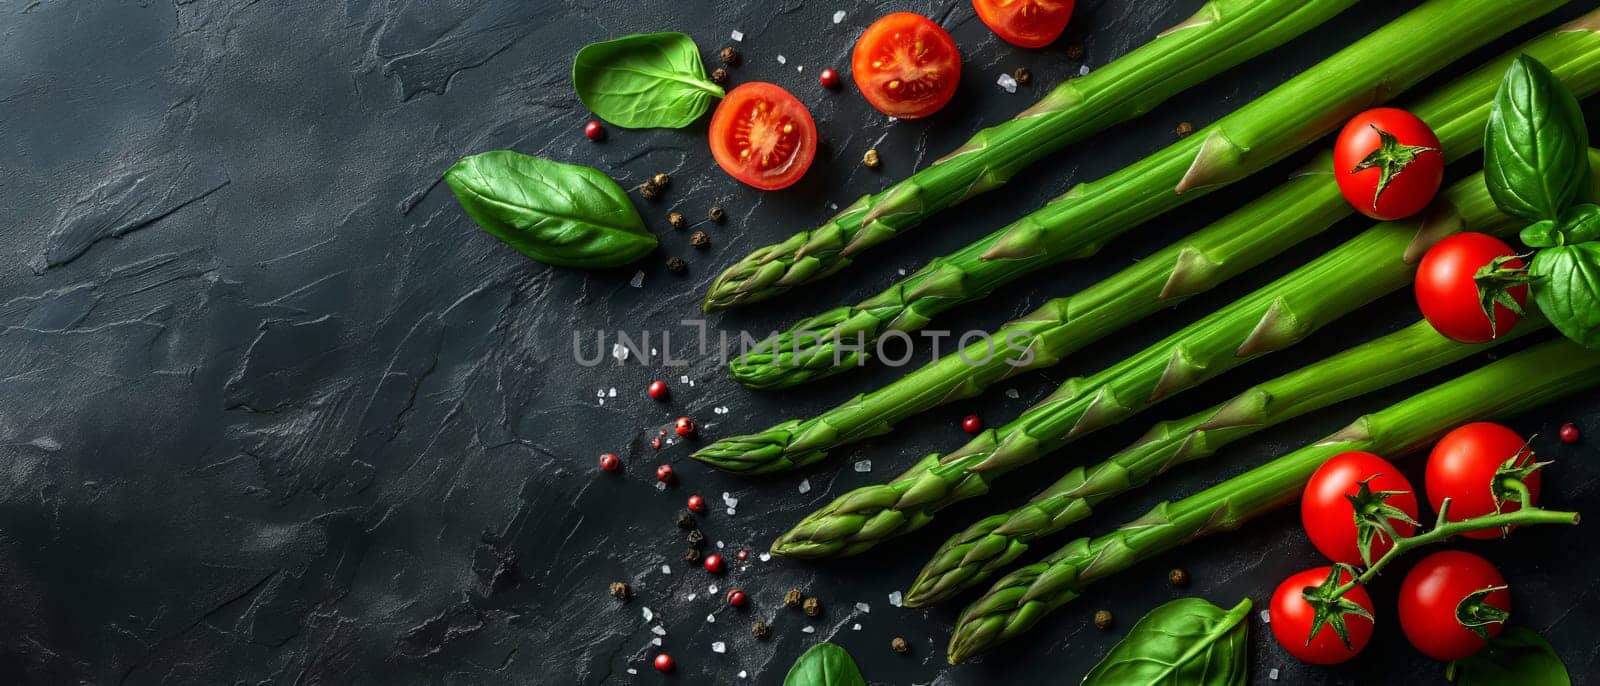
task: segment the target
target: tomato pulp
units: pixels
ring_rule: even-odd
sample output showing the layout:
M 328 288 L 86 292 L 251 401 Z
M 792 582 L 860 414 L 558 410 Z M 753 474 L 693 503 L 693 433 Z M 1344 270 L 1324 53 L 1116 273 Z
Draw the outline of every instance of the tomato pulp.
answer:
M 1068 24 L 1075 5 L 1075 0 L 973 0 L 974 7 L 980 19 L 994 32 L 1009 43 L 1022 47 L 1035 48 L 1043 47 L 1055 41 L 1063 32 Z
M 923 118 L 941 109 L 953 96 L 960 77 L 960 54 L 951 36 L 941 27 L 922 15 L 909 12 L 899 12 L 884 16 L 869 26 L 855 45 L 852 57 L 852 77 L 861 93 L 873 107 L 885 114 L 904 119 Z
M 743 183 L 764 190 L 775 190 L 791 186 L 802 177 L 814 160 L 817 144 L 817 133 L 814 121 L 807 108 L 789 92 L 774 84 L 762 82 L 749 82 L 729 91 L 714 113 L 710 129 L 710 144 L 714 158 L 722 169 Z

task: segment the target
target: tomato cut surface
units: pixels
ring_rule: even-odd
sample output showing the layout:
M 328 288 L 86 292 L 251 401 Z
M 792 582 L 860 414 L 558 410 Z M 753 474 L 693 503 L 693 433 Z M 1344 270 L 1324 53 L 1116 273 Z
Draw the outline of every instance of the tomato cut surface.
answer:
M 973 0 L 974 7 L 980 19 L 994 32 L 1009 43 L 1022 47 L 1035 48 L 1046 46 L 1056 40 L 1067 26 L 1075 5 L 1075 0 Z
M 858 88 L 871 105 L 882 113 L 904 119 L 925 117 L 941 109 L 953 96 L 960 77 L 960 56 L 955 42 L 944 29 L 927 18 L 911 12 L 899 12 L 884 16 L 869 26 L 856 43 L 852 57 L 852 76 Z
M 789 92 L 772 83 L 750 82 L 729 91 L 713 115 L 710 130 L 710 144 L 714 158 L 722 169 L 743 183 L 764 190 L 780 189 L 792 185 L 804 175 L 815 157 L 817 138 L 815 123 L 807 108 Z

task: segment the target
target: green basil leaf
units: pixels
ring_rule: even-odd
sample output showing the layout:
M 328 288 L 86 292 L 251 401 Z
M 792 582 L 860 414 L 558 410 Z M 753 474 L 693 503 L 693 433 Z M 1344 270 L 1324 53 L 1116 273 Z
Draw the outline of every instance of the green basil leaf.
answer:
M 588 167 L 564 164 L 503 150 L 465 157 L 443 175 L 468 215 L 485 230 L 534 260 L 553 265 L 588 268 L 616 267 L 639 259 L 653 250 L 658 240 L 644 228 L 641 218 L 625 192 L 605 174 Z
M 1561 230 L 1566 243 L 1581 243 L 1600 239 L 1600 207 L 1593 204 L 1584 204 L 1573 208 L 1563 215 Z
M 825 642 L 812 647 L 797 660 L 784 679 L 783 686 L 865 686 L 865 680 L 851 656 L 840 646 Z
M 1564 236 L 1557 221 L 1548 219 L 1539 221 L 1524 228 L 1519 234 L 1519 240 L 1525 245 L 1531 248 L 1544 248 L 1558 246 L 1565 243 Z
M 573 84 L 579 98 L 587 108 L 606 121 L 625 128 L 680 128 L 691 124 L 709 108 L 712 100 L 724 96 L 723 89 L 708 79 L 697 47 L 691 38 L 681 33 L 632 34 L 618 39 L 587 45 L 577 53 L 572 72 Z
M 1535 299 L 1540 309 L 1556 328 L 1569 338 L 1590 349 L 1600 349 L 1600 242 L 1591 242 L 1547 248 L 1538 252 L 1534 257 L 1529 272 L 1543 279 L 1534 286 Z
M 1514 626 L 1507 628 L 1485 648 L 1474 655 L 1452 662 L 1447 669 L 1447 676 L 1460 686 L 1571 686 L 1570 676 L 1565 666 L 1549 644 L 1537 632 L 1521 627 Z
M 1496 93 L 1488 121 L 1485 142 L 1485 180 L 1491 196 L 1500 210 L 1531 222 L 1560 218 L 1569 207 L 1587 198 L 1590 171 L 1587 159 L 1588 134 L 1579 105 L 1572 92 L 1541 63 L 1524 54 L 1513 62 Z
M 1183 686 L 1239 686 L 1247 683 L 1248 625 L 1245 621 L 1252 604 L 1247 598 L 1230 610 L 1224 610 L 1200 598 L 1182 598 L 1158 607 L 1142 618 L 1118 644 L 1084 677 L 1085 686 L 1136 684 Z

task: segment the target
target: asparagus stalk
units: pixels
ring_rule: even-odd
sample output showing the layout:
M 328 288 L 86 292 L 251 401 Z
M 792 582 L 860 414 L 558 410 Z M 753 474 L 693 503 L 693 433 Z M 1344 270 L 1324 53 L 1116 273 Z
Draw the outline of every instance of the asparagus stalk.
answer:
M 946 455 L 930 454 L 891 482 L 855 489 L 808 516 L 772 544 L 773 553 L 799 558 L 858 554 L 891 537 L 904 534 L 926 525 L 940 508 L 987 492 L 989 483 L 1005 473 L 1029 463 L 1083 435 L 1126 418 L 1174 394 L 1201 383 L 1258 356 L 1293 345 L 1332 320 L 1410 282 L 1416 261 L 1435 240 L 1466 227 L 1502 235 L 1517 227 L 1516 220 L 1497 212 L 1479 173 L 1458 183 L 1439 196 L 1425 218 L 1379 224 L 1296 270 L 1091 377 L 1077 377 L 1006 425 L 981 432 L 963 447 Z M 1591 163 L 1600 163 L 1600 152 L 1591 151 Z
M 746 473 L 768 473 L 801 467 L 823 460 L 833 448 L 887 432 L 901 420 L 938 405 L 977 394 L 994 383 L 1027 371 L 1051 366 L 1068 355 L 1133 322 L 1211 288 L 1315 234 L 1351 212 L 1331 179 L 1331 154 L 1324 153 L 1302 174 L 1242 209 L 1073 296 L 1054 299 L 990 336 L 992 341 L 1027 340 L 1025 352 L 978 342 L 928 365 L 876 391 L 861 395 L 814 418 L 789 420 L 762 432 L 720 440 L 696 452 L 693 457 L 720 469 Z M 1436 130 L 1447 158 L 1455 161 L 1480 149 L 1489 106 L 1510 56 L 1485 66 L 1416 102 L 1410 109 Z M 1592 30 L 1561 30 L 1520 48 L 1548 66 L 1582 98 L 1600 90 L 1600 37 Z M 1600 21 L 1600 11 L 1589 17 Z
M 1057 532 L 1089 516 L 1095 506 L 1146 483 L 1177 465 L 1210 457 L 1227 444 L 1306 413 L 1412 378 L 1544 327 L 1545 321 L 1523 320 L 1510 333 L 1484 346 L 1463 345 L 1439 335 L 1426 320 L 1248 389 L 1228 401 L 1183 419 L 1161 423 L 1132 445 L 1100 464 L 1073 470 L 1019 508 L 982 519 L 943 543 L 904 596 L 905 606 L 918 607 L 941 603 L 985 580 L 1017 559 L 1034 539 Z
M 1107 535 L 1073 541 L 1040 562 L 1008 574 L 962 612 L 946 655 L 952 665 L 1026 632 L 1049 613 L 1076 598 L 1087 585 L 1186 542 L 1215 532 L 1235 529 L 1247 521 L 1294 501 L 1315 469 L 1326 460 L 1344 451 L 1361 450 L 1397 457 L 1425 446 L 1453 427 L 1470 421 L 1513 415 L 1600 383 L 1600 352 L 1589 351 L 1567 340 L 1557 340 L 1516 354 L 1428 390 L 1378 412 L 1363 417 L 1329 437 L 1186 498 L 1160 504 L 1144 516 Z
M 798 233 L 780 243 L 759 248 L 723 272 L 710 288 L 703 305 L 706 311 L 759 301 L 832 274 L 848 265 L 855 255 L 919 224 L 932 214 L 1007 183 L 1018 171 L 1052 152 L 1099 131 L 1145 113 L 1166 99 L 1310 30 L 1350 6 L 1355 0 L 1212 0 L 1187 20 L 1159 34 L 1154 40 L 1087 75 L 1058 86 L 1036 104 L 1005 123 L 982 130 L 962 146 L 912 176 L 876 194 L 864 196 L 818 228 Z
M 1195 134 L 1102 179 L 1077 186 L 1043 208 L 955 252 L 938 258 L 873 298 L 806 319 L 730 363 L 730 373 L 742 384 L 757 389 L 785 387 L 828 376 L 860 363 L 884 331 L 917 331 L 946 309 L 987 296 L 994 288 L 1056 262 L 1088 257 L 1113 238 L 1147 220 L 1266 167 L 1329 132 L 1351 116 L 1404 91 L 1435 70 L 1505 32 L 1563 3 L 1559 0 L 1435 0 L 1422 5 Z

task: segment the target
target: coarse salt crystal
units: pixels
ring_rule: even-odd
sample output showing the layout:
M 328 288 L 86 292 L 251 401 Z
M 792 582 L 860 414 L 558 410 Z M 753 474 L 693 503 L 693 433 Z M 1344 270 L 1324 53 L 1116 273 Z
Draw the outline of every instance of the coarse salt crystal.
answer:
M 715 653 L 721 654 L 726 652 L 726 644 L 723 642 L 713 642 L 711 645 L 711 650 Z
M 648 607 L 642 607 L 642 613 L 643 619 L 647 622 L 652 620 L 654 615 L 652 610 Z
M 651 639 L 651 644 L 658 647 L 663 645 L 662 639 L 659 637 Z
M 1016 389 L 1012 388 L 1009 388 L 1004 391 L 1004 395 L 1009 398 L 1013 399 L 1017 399 L 1020 397 L 1020 393 Z
M 840 24 L 846 16 L 846 11 L 842 10 L 837 10 L 833 15 L 832 19 L 834 24 Z
M 642 285 L 645 275 L 643 271 L 636 271 L 636 274 L 630 279 L 629 284 L 631 287 L 638 288 L 642 287 Z
M 747 671 L 742 670 L 736 675 L 741 679 L 745 679 L 748 675 Z
M 1269 672 L 1269 679 L 1274 680 L 1278 680 L 1279 676 L 1279 669 L 1273 667 Z
M 770 561 L 771 557 L 770 553 L 763 552 L 759 555 L 759 559 L 763 562 L 766 562 Z
M 1017 82 L 1011 74 L 1003 73 L 997 79 L 997 84 L 1008 93 L 1015 93 L 1017 89 Z
M 651 632 L 658 636 L 665 636 L 667 632 L 662 625 L 657 625 L 651 628 Z
M 785 56 L 780 54 L 776 57 L 778 64 L 782 65 L 787 63 L 787 60 Z
M 888 601 L 892 607 L 902 607 L 903 595 L 899 590 L 888 594 Z
M 680 378 L 680 382 L 683 383 L 689 383 L 689 377 L 686 375 L 681 375 Z
M 613 387 L 608 390 L 608 397 L 617 397 L 617 388 Z M 626 357 L 626 355 L 623 356 Z
M 1084 77 L 1090 73 L 1090 68 L 1086 65 L 1080 66 L 1079 75 Z
M 1261 610 L 1259 614 L 1262 622 L 1270 624 L 1271 619 L 1270 614 L 1268 610 Z
M 706 618 L 707 623 L 715 623 L 716 619 L 714 614 L 708 614 Z
M 665 482 L 658 481 L 655 486 L 658 491 L 665 491 L 667 486 Z
M 870 607 L 867 603 L 863 602 L 857 602 L 854 607 L 858 611 L 865 613 L 870 613 Z
M 603 389 L 597 389 L 597 397 L 604 398 L 605 396 L 605 390 Z
M 854 631 L 859 631 L 862 629 L 862 625 L 859 623 L 854 623 L 852 627 L 853 632 Z
M 855 463 L 854 467 L 854 471 L 861 473 L 871 472 L 872 468 L 872 464 L 870 460 L 860 460 Z
M 669 575 L 671 574 L 671 569 L 669 565 L 663 564 L 661 568 L 662 573 Z
M 802 633 L 814 633 L 816 629 L 814 626 L 806 626 L 801 629 Z
M 716 546 L 720 549 L 724 548 L 725 546 L 724 542 L 720 540 L 716 542 Z
M 713 595 L 717 593 L 719 589 L 716 584 L 712 584 L 708 586 L 708 593 L 713 594 Z
M 629 668 L 626 670 L 628 674 L 632 675 L 636 675 L 638 673 L 636 669 L 634 668 Z
M 736 515 L 736 508 L 731 507 L 726 508 L 726 513 L 728 516 L 732 516 Z
M 730 35 L 730 38 L 735 41 L 739 41 L 742 42 L 745 34 L 741 31 L 737 30 L 733 30 Z
M 808 479 L 803 479 L 801 483 L 797 487 L 798 492 L 802 494 L 808 493 L 811 489 L 811 485 Z
M 797 68 L 797 72 L 803 72 L 803 65 L 797 65 L 796 70 Z
M 899 275 L 904 277 L 907 273 L 905 269 L 901 268 L 897 270 Z
M 725 504 L 729 507 L 737 507 L 739 500 L 736 498 L 731 496 L 730 492 L 723 492 L 722 497 Z
M 691 593 L 686 596 L 686 601 L 692 601 L 696 599 L 698 594 L 694 593 Z

